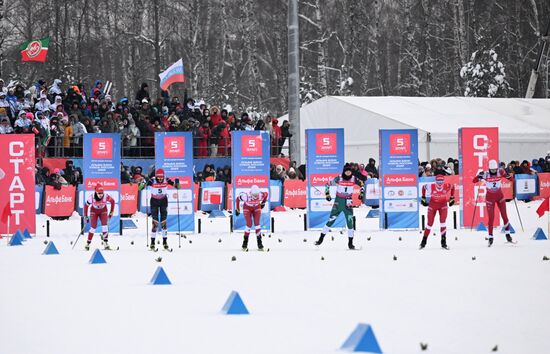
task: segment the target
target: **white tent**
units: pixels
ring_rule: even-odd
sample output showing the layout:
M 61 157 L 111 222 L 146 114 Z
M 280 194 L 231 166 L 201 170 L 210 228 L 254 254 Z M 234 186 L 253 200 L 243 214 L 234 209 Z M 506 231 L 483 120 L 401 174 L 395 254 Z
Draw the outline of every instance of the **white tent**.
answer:
M 305 129 L 318 128 L 345 128 L 346 161 L 367 162 L 369 157 L 379 158 L 378 129 L 404 129 L 417 128 L 419 135 L 419 154 L 422 161 L 439 157 L 445 160 L 449 157 L 458 158 L 458 129 L 462 127 L 499 127 L 499 156 L 502 161 L 531 159 L 545 156 L 550 149 L 550 99 L 518 99 L 447 97 L 437 98 L 411 97 L 368 97 L 346 96 L 327 96 L 301 108 L 300 112 L 301 132 L 301 155 L 304 162 Z M 284 116 L 281 120 L 286 120 L 289 116 Z

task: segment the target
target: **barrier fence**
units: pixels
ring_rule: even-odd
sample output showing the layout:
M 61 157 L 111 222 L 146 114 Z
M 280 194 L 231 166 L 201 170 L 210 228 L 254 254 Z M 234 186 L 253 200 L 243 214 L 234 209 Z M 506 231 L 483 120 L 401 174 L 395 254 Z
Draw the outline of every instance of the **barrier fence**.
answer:
M 52 217 L 69 217 L 75 210 L 82 213 L 83 197 L 81 185 L 77 188 L 73 186 L 62 186 L 59 191 L 50 186 L 37 185 L 35 189 L 37 214 L 43 213 Z M 195 183 L 194 189 L 195 210 L 207 211 L 218 210 L 231 210 L 232 198 L 231 192 L 232 188 L 231 184 L 215 181 L 209 182 Z M 305 180 L 287 179 L 283 181 L 270 180 L 270 205 L 272 210 L 282 206 L 289 208 L 296 208 L 305 209 L 307 204 L 306 196 L 307 184 Z M 138 184 L 121 184 L 121 202 L 120 209 L 122 215 L 131 215 L 139 211 L 143 212 L 147 210 L 145 199 L 147 195 L 145 191 L 138 191 Z M 519 188 L 529 188 L 528 192 L 532 194 L 531 185 L 536 185 L 536 196 L 531 199 L 538 199 L 550 196 L 550 173 L 541 173 L 527 178 L 527 180 L 536 180 L 536 184 L 527 183 L 525 178 L 515 180 L 516 192 L 519 200 L 522 192 Z M 369 179 L 366 183 L 366 191 L 364 201 L 359 200 L 359 187 L 355 188 L 353 194 L 353 205 L 358 207 L 362 203 L 372 206 L 377 206 L 380 195 L 378 179 Z M 459 204 L 459 176 L 446 176 L 447 182 L 455 185 L 455 200 Z M 508 181 L 503 185 L 505 197 L 513 200 L 514 190 L 514 181 Z M 431 183 L 436 179 L 432 177 L 419 178 L 419 192 L 423 184 Z

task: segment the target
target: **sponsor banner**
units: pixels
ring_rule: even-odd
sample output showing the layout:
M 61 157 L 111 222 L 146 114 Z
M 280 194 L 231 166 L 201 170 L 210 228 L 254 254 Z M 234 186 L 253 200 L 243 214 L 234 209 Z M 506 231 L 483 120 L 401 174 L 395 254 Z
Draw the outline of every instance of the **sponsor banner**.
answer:
M 173 132 L 167 133 L 157 132 L 155 135 L 155 165 L 157 169 L 160 168 L 164 169 L 166 176 L 173 180 L 178 177 L 180 184 L 180 188 L 177 192 L 174 187 L 169 187 L 168 200 L 168 206 L 167 227 L 168 231 L 173 232 L 179 231 L 186 232 L 194 232 L 195 227 L 193 206 L 194 202 L 193 163 L 193 137 L 191 132 Z M 178 216 L 178 203 L 179 205 L 179 219 Z
M 282 205 L 282 188 L 283 184 L 282 181 L 278 180 L 270 180 L 270 194 L 269 192 L 270 200 L 270 207 L 273 211 L 274 208 Z
M 120 189 L 121 197 L 120 214 L 125 215 L 132 215 L 137 212 L 138 202 L 138 194 L 139 196 L 138 188 L 138 184 L 122 184 Z
M 290 208 L 307 208 L 306 194 L 307 196 L 307 182 L 297 179 L 293 180 L 287 179 L 283 181 L 284 186 L 283 190 L 284 196 L 284 206 Z
M 57 190 L 50 186 L 49 185 L 45 187 L 44 213 L 48 216 L 53 217 L 67 217 L 71 216 L 75 209 L 76 193 L 76 186 L 62 186 L 60 190 Z
M 517 200 L 530 200 L 539 195 L 539 180 L 536 175 L 520 174 L 514 175 L 514 183 L 515 193 Z
M 323 227 L 328 220 L 334 199 L 330 202 L 325 201 L 325 185 L 336 176 L 341 174 L 345 162 L 344 153 L 344 129 L 306 129 L 306 141 L 307 205 L 308 229 L 319 229 Z M 333 228 L 343 227 L 346 224 L 342 213 L 336 221 Z
M 42 213 L 43 197 L 44 186 L 43 185 L 36 185 L 35 188 L 35 210 L 36 214 L 40 214 Z
M 269 180 L 270 170 L 270 137 L 268 132 L 262 131 L 233 131 L 231 140 L 232 148 L 232 180 L 233 196 L 237 196 L 241 193 L 248 191 L 252 185 L 257 185 L 262 192 L 270 193 L 270 184 Z M 268 205 L 262 209 L 261 222 L 262 230 L 270 230 L 270 206 Z M 237 232 L 245 229 L 245 220 L 242 214 L 237 216 L 233 213 L 233 227 Z M 270 204 L 271 195 L 268 199 L 268 204 Z
M 224 210 L 223 200 L 224 202 L 225 182 L 216 181 L 212 182 L 201 182 L 200 201 L 200 211 Z
M 114 233 L 120 233 L 120 172 L 121 168 L 120 147 L 120 134 L 104 133 L 99 134 L 84 134 L 84 141 L 83 172 L 84 180 L 84 193 L 81 206 L 82 207 L 89 195 L 93 195 L 94 189 L 98 183 L 103 185 L 106 193 L 112 197 L 115 201 L 115 208 L 112 217 L 109 222 L 109 232 Z M 85 231 L 89 230 L 89 225 L 86 225 Z M 98 228 L 101 223 L 99 220 Z
M 379 179 L 375 178 L 369 178 L 365 183 L 365 204 L 369 206 L 379 206 L 379 202 L 381 190 L 379 183 Z
M 226 183 L 226 194 L 227 192 L 226 201 L 226 210 L 232 210 L 233 200 L 233 193 L 232 184 L 230 183 Z
M 499 161 L 498 140 L 498 128 L 461 128 L 459 131 L 459 159 L 460 179 L 462 188 L 460 190 L 460 216 L 461 226 L 465 228 L 475 226 L 482 222 L 487 225 L 488 221 L 488 217 L 485 204 L 486 190 L 484 181 L 474 184 L 473 180 L 479 171 L 488 169 L 488 161 L 492 159 Z M 499 219 L 498 208 L 495 208 L 495 226 L 499 224 Z
M 12 234 L 18 229 L 22 231 L 26 228 L 32 234 L 36 234 L 35 186 L 35 154 L 34 135 L 30 134 L 0 134 L 0 153 L 2 157 L 0 160 L 0 234 Z M 8 218 L 9 220 L 9 231 L 8 228 Z
M 541 173 L 537 174 L 539 181 L 539 196 L 534 198 L 535 199 L 541 199 L 545 198 L 550 197 L 550 173 Z
M 380 200 L 381 213 L 385 213 L 387 217 L 380 217 L 380 227 L 391 229 L 415 229 L 419 227 L 418 187 L 418 133 L 416 129 L 407 129 L 403 130 L 379 130 L 380 172 L 381 183 Z

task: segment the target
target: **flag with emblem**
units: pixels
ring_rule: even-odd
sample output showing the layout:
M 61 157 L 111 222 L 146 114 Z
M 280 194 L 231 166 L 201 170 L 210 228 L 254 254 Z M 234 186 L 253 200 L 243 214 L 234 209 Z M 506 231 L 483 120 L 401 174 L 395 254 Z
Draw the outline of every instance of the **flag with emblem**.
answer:
M 22 57 L 22 61 L 30 61 L 45 62 L 48 51 L 48 47 L 50 40 L 49 36 L 41 39 L 28 41 L 23 43 L 20 47 Z

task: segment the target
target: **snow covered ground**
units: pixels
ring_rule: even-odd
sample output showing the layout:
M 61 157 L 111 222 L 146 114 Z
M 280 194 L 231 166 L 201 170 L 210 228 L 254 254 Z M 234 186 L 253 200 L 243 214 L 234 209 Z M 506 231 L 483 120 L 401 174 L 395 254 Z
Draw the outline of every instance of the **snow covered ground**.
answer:
M 504 236 L 498 232 L 494 247 L 486 248 L 485 233 L 449 229 L 448 234 L 450 252 L 439 249 L 439 236 L 431 237 L 426 250 L 417 250 L 421 237 L 418 231 L 403 232 L 377 231 L 377 220 L 365 219 L 366 208 L 356 211 L 358 228 L 356 245 L 364 247 L 359 251 L 347 251 L 345 235 L 335 231 L 319 249 L 313 245 L 318 232 L 290 231 L 304 229 L 299 212 L 276 213 L 276 232 L 263 240 L 271 252 L 240 252 L 241 235 L 219 231 L 187 236 L 179 249 L 176 235 L 170 238 L 174 253 L 146 251 L 143 218 L 137 221 L 141 229 L 125 231 L 125 236 L 112 237 L 111 244 L 121 246 L 119 251 L 103 252 L 108 264 L 88 265 L 92 252 L 83 251 L 83 237 L 72 251 L 70 243 L 79 231 L 79 219 L 52 223 L 52 237 L 61 254 L 53 256 L 40 255 L 45 247 L 44 218 L 39 218 L 39 236 L 19 247 L 7 247 L 4 239 L 0 243 L 0 353 L 80 353 L 335 353 L 358 323 L 371 324 L 384 353 L 420 353 L 420 342 L 428 343 L 429 353 L 489 353 L 496 344 L 500 353 L 550 353 L 549 323 L 550 261 L 542 261 L 543 256 L 550 256 L 550 242 L 530 240 L 537 226 L 546 227 L 547 217 L 538 219 L 534 211 L 540 202 L 526 204 L 519 203 L 525 229 L 522 233 L 513 204 L 508 205 L 518 245 L 504 244 Z M 232 290 L 238 290 L 251 314 L 247 316 L 225 316 L 220 311 Z M 154 286 L 148 284 L 158 265 L 163 266 L 173 284 L 169 286 Z M 204 219 L 203 231 L 225 228 L 224 219 Z M 162 263 L 154 261 L 161 255 Z M 93 245 L 100 246 L 97 237 Z

